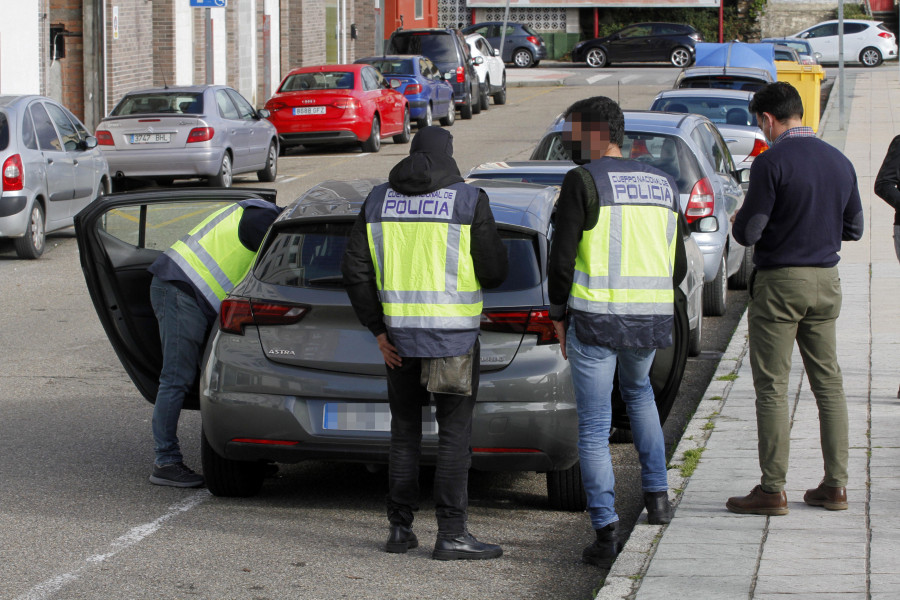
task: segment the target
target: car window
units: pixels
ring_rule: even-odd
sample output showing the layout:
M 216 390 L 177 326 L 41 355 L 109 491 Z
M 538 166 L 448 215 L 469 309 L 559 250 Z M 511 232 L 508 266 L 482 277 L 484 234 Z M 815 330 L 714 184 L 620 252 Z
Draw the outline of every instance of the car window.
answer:
M 428 79 L 433 79 L 434 77 L 433 68 L 429 60 L 423 57 L 418 59 L 419 65 L 419 70 L 422 76 Z
M 33 102 L 29 107 L 34 123 L 40 149 L 46 151 L 62 151 L 63 147 L 49 115 L 40 102 Z
M 489 34 L 488 30 L 490 29 L 490 26 L 482 26 L 471 29 L 467 28 L 466 31 L 467 34 L 476 33 L 480 34 L 484 36 L 488 36 Z
M 833 36 L 837 35 L 837 23 L 830 23 L 808 29 L 808 38 L 819 38 Z
M 480 179 L 510 181 L 520 183 L 528 183 L 549 186 L 561 186 L 565 175 L 563 172 L 539 173 L 532 173 L 530 172 L 520 173 L 504 171 L 500 171 L 492 173 L 484 173 L 476 172 L 471 174 L 471 178 Z
M 684 28 L 673 24 L 659 24 L 654 27 L 653 33 L 656 35 L 679 35 L 685 33 Z
M 216 91 L 215 96 L 220 116 L 226 119 L 235 120 L 239 120 L 240 116 L 237 109 L 232 101 L 224 90 L 221 89 Z
M 455 62 L 459 60 L 454 42 L 450 34 L 438 33 L 410 33 L 394 36 L 391 43 L 391 51 L 401 54 L 421 54 L 427 56 L 434 62 Z
M 757 91 L 766 83 L 756 79 L 734 76 L 711 76 L 702 76 L 685 78 L 679 82 L 678 88 L 687 88 L 696 89 L 701 88 L 728 89 L 748 91 Z
M 378 71 L 373 68 L 367 67 L 362 70 L 361 73 L 363 85 L 363 89 L 366 91 L 373 91 L 378 90 L 381 86 L 379 84 L 378 77 L 381 77 L 383 82 L 383 77 Z
M 202 94 L 198 92 L 148 92 L 148 93 L 127 94 L 111 112 L 111 116 L 124 116 L 153 113 L 186 113 L 199 114 L 203 112 Z
M 718 144 L 717 138 L 706 123 L 701 123 L 691 132 L 691 136 L 716 172 L 723 173 L 727 171 L 725 156 Z
M 303 73 L 293 74 L 286 77 L 277 92 L 303 91 L 310 90 L 343 89 L 355 89 L 355 75 L 353 72 L 341 71 L 334 71 L 332 72 L 323 72 Z
M 250 103 L 239 94 L 239 93 L 232 89 L 225 90 L 237 107 L 239 112 L 240 118 L 244 120 L 254 120 L 256 116 L 256 112 Z
M 411 59 L 381 59 L 366 62 L 385 75 L 395 74 L 406 75 L 411 75 L 414 73 L 413 64 Z M 420 59 L 420 69 L 424 75 L 425 70 Z
M 709 128 L 715 140 L 716 146 L 716 150 L 713 151 L 721 156 L 721 170 L 718 172 L 725 174 L 731 174 L 735 169 L 732 155 L 728 146 L 721 134 L 721 132 L 714 126 L 707 124 L 704 125 Z
M 81 140 L 83 140 L 90 136 L 90 134 L 81 122 L 73 113 L 63 106 L 59 107 L 61 108 L 71 121 L 75 127 Z
M 655 100 L 650 110 L 698 114 L 702 115 L 710 119 L 713 123 L 722 124 L 750 125 L 757 126 L 755 115 L 751 115 L 748 107 L 750 98 L 721 98 L 706 96 L 674 96 L 668 97 L 660 97 Z
M 624 39 L 642 37 L 649 36 L 653 28 L 649 25 L 639 25 L 623 29 L 619 34 L 619 38 Z
M 26 111 L 27 112 L 23 115 L 22 136 L 22 141 L 25 147 L 33 150 L 37 150 L 38 146 L 34 127 L 30 113 Z
M 57 105 L 50 103 L 44 103 L 62 138 L 63 148 L 67 151 L 74 151 L 78 149 L 81 139 L 72 122 L 62 109 Z
M 844 27 L 843 29 L 845 34 L 856 34 L 868 29 L 868 25 L 861 23 L 844 23 Z
M 532 28 L 528 25 L 523 25 L 522 28 L 527 34 L 533 36 L 537 37 L 538 33 Z
M 8 119 L 6 113 L 0 111 L 0 150 L 5 150 L 9 146 L 10 136 L 10 128 Z
M 110 210 L 98 221 L 100 230 L 113 237 L 135 247 L 154 249 L 164 251 L 184 236 L 199 223 L 216 211 L 232 203 L 230 202 L 170 202 L 170 203 L 130 206 Z

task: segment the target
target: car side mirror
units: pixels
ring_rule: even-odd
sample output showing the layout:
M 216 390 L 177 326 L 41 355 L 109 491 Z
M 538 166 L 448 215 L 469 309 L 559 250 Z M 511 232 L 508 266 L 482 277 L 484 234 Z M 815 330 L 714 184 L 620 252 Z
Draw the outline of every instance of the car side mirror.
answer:
M 483 57 L 480 56 L 474 57 L 473 62 L 476 65 L 481 65 L 485 62 L 484 61 Z
M 691 223 L 689 228 L 693 232 L 711 233 L 717 231 L 719 227 L 718 220 L 714 215 L 696 220 Z
M 80 144 L 81 148 L 84 150 L 89 150 L 95 148 L 98 144 L 98 140 L 93 136 L 88 135 Z
M 493 56 L 498 57 L 501 55 L 500 50 L 496 48 L 494 48 L 493 51 Z
M 390 79 L 389 82 L 390 88 L 395 89 L 399 88 L 402 85 L 400 81 L 396 79 Z
M 742 168 L 744 169 L 739 169 L 733 172 L 734 178 L 741 184 L 748 184 L 750 180 L 750 168 Z
M 264 109 L 259 109 L 257 110 L 257 114 L 259 118 L 264 119 L 269 118 L 271 114 L 269 110 L 262 108 Z
M 799 38 L 803 39 L 807 39 L 810 35 L 809 32 L 805 32 L 801 34 L 800 33 Z

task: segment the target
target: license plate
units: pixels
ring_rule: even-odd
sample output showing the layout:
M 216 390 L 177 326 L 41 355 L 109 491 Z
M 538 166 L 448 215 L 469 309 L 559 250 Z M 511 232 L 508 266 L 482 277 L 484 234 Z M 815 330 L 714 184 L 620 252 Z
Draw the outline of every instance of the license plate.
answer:
M 311 107 L 295 107 L 293 110 L 293 114 L 296 116 L 309 115 L 324 115 L 326 112 L 326 106 L 313 106 Z
M 130 144 L 169 143 L 171 134 L 169 133 L 152 133 L 150 134 L 131 134 L 130 139 Z
M 367 403 L 327 402 L 324 408 L 323 430 L 379 432 L 390 432 L 391 417 L 389 405 L 384 403 Z M 422 427 L 423 433 L 437 433 L 437 428 L 434 406 L 424 406 L 422 412 Z

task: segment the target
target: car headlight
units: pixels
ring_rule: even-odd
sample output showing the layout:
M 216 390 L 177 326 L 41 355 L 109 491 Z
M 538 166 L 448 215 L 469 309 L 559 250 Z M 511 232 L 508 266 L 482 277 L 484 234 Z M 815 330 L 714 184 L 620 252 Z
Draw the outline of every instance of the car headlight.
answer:
M 587 43 L 585 42 L 579 42 L 574 46 L 573 50 L 579 50 Z

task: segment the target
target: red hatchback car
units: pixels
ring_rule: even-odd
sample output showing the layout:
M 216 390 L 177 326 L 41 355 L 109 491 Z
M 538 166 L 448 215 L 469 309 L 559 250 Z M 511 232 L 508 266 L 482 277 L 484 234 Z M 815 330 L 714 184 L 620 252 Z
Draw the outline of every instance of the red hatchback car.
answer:
M 284 78 L 275 94 L 266 103 L 265 107 L 270 113 L 269 119 L 277 128 L 282 152 L 287 148 L 298 146 L 315 147 L 327 144 L 359 143 L 364 152 L 378 152 L 383 137 L 392 136 L 395 143 L 408 143 L 410 139 L 410 114 L 407 99 L 393 88 L 377 69 L 370 65 L 347 64 L 302 67 L 293 70 Z

